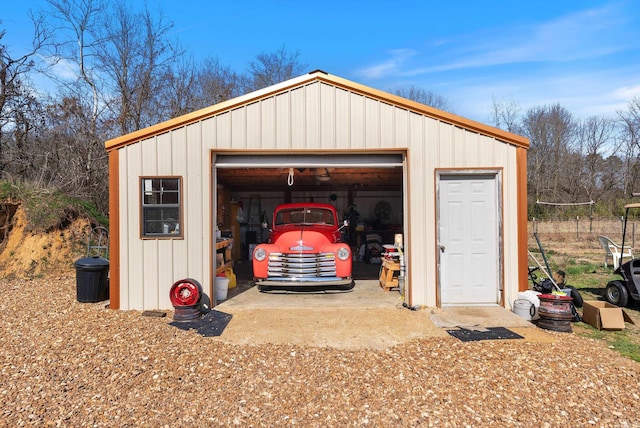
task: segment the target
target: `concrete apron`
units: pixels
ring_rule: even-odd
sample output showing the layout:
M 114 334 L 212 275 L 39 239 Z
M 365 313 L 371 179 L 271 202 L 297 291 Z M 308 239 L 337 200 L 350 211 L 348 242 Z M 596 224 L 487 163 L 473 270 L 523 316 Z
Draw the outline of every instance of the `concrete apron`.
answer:
M 219 303 L 214 309 L 234 316 L 218 340 L 236 344 L 263 344 L 267 343 L 304 345 L 345 349 L 383 349 L 415 339 L 434 337 L 446 337 L 456 340 L 447 334 L 446 328 L 455 328 L 455 324 L 489 327 L 507 327 L 526 337 L 539 328 L 508 310 L 499 306 L 491 307 L 424 308 L 414 311 L 402 307 L 403 301 L 398 291 L 384 291 L 376 280 L 357 281 L 353 290 L 346 292 L 273 292 L 261 293 L 254 287 L 230 299 Z M 434 323 L 435 318 L 440 328 Z

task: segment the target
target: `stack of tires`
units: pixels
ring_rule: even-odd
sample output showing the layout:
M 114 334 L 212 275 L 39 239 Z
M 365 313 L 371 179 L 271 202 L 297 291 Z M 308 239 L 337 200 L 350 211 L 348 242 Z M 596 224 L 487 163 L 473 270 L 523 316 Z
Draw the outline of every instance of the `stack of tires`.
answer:
M 540 328 L 561 332 L 572 332 L 571 322 L 574 318 L 572 307 L 572 297 L 563 295 L 547 294 L 541 294 L 537 296 L 541 302 L 538 310 L 539 320 L 537 324 Z
M 173 319 L 177 321 L 183 321 L 196 319 L 200 317 L 202 313 L 201 308 L 201 303 L 203 292 L 201 284 L 196 280 L 189 278 L 177 281 L 173 284 L 170 290 L 170 300 L 175 309 Z

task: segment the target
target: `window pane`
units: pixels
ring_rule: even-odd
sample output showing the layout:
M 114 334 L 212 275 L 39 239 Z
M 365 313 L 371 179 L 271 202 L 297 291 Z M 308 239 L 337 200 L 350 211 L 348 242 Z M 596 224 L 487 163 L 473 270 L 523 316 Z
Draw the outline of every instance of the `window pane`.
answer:
M 178 179 L 163 179 L 162 182 L 163 190 L 166 191 L 177 191 L 178 189 Z
M 149 207 L 144 209 L 145 217 L 145 221 L 151 221 L 155 220 L 158 221 L 162 220 L 162 208 L 151 208 Z
M 165 191 L 162 195 L 161 205 L 162 204 L 178 204 L 179 200 L 179 194 L 176 192 L 167 192 Z
M 162 208 L 163 218 L 163 220 L 172 221 L 178 221 L 179 219 L 179 208 L 175 207 L 177 208 Z
M 147 205 L 151 205 L 158 204 L 158 195 L 157 193 L 149 192 L 145 192 L 143 198 L 143 204 Z

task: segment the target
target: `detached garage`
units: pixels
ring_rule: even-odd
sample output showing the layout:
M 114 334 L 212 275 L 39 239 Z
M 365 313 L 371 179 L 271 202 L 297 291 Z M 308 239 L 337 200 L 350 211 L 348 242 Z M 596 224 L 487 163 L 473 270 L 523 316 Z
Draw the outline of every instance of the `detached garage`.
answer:
M 231 244 L 226 256 L 236 260 L 247 259 L 252 244 L 264 239 L 260 226 L 278 203 L 311 201 L 332 203 L 342 217 L 351 221 L 347 236 L 357 258 L 370 257 L 366 247 L 371 236 L 378 236 L 383 243 L 393 243 L 395 236 L 402 234 L 406 272 L 404 300 L 410 306 L 507 305 L 527 284 L 526 138 L 318 71 L 305 75 L 106 142 L 110 173 L 110 306 L 115 309 L 171 309 L 169 290 L 174 282 L 190 277 L 201 283 L 208 300 L 212 294 L 221 244 L 218 235 L 228 236 Z

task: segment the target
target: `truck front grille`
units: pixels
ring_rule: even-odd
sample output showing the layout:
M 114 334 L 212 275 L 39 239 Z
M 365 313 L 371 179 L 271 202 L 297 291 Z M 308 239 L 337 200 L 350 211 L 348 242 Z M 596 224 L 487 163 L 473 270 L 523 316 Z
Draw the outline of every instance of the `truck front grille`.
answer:
M 293 278 L 303 278 L 332 277 L 336 277 L 336 268 L 335 257 L 333 253 L 291 253 L 287 254 L 279 253 L 271 253 L 269 257 L 268 268 L 268 277 Z

